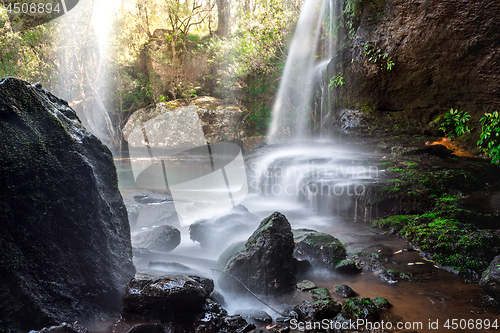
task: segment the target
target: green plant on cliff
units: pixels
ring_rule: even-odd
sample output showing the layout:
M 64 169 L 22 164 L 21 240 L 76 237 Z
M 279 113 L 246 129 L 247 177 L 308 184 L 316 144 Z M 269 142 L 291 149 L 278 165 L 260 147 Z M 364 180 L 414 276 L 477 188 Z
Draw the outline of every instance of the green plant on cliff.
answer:
M 500 161 L 500 120 L 498 111 L 491 113 L 485 113 L 484 117 L 481 118 L 480 121 L 482 125 L 482 129 L 479 141 L 477 143 L 482 153 L 491 159 L 492 163 L 498 164 Z
M 377 64 L 377 67 L 381 69 L 392 70 L 392 68 L 395 64 L 394 62 L 387 52 L 382 52 L 381 48 L 376 45 L 370 43 L 366 43 L 364 47 L 365 49 L 364 54 L 368 61 Z
M 330 79 L 329 88 L 330 89 L 332 89 L 334 87 L 336 88 L 345 84 L 344 79 L 343 73 L 340 72 L 338 73 Z
M 468 113 L 469 112 L 459 111 L 456 109 L 451 108 L 449 112 L 445 114 L 445 121 L 441 125 L 439 129 L 443 131 L 446 136 L 452 138 L 457 137 L 470 132 L 470 129 L 467 124 L 471 117 Z

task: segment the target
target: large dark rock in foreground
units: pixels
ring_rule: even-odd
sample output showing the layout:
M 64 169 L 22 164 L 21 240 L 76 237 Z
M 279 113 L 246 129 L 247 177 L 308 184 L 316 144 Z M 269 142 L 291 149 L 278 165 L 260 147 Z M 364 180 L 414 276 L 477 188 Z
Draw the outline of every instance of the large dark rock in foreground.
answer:
M 28 330 L 40 328 L 62 322 L 87 321 L 120 311 L 121 307 L 121 296 L 127 283 L 134 274 L 129 228 L 126 209 L 118 189 L 116 172 L 111 153 L 100 141 L 83 127 L 75 113 L 67 104 L 40 87 L 17 79 L 10 78 L 0 81 L 0 220 L 2 231 L 0 235 L 0 331 L 14 329 Z
M 285 216 L 280 213 L 275 212 L 261 222 L 257 230 L 253 233 L 245 244 L 245 248 L 234 255 L 227 263 L 224 268 L 224 273 L 219 280 L 219 285 L 225 290 L 238 292 L 243 291 L 243 287 L 233 276 L 240 280 L 245 286 L 255 293 L 265 295 L 282 294 L 294 290 L 296 281 L 293 272 L 293 256 L 294 242 L 291 227 Z
M 488 267 L 483 273 L 480 281 L 480 285 L 485 292 L 491 296 L 498 302 L 500 302 L 500 256 L 496 256 Z
M 137 274 L 129 283 L 123 297 L 125 311 L 134 314 L 138 314 L 148 319 L 157 319 L 164 322 L 173 321 L 192 321 L 195 316 L 202 312 L 205 301 L 214 290 L 214 284 L 213 280 L 198 276 L 190 275 L 166 275 L 158 276 L 144 272 Z

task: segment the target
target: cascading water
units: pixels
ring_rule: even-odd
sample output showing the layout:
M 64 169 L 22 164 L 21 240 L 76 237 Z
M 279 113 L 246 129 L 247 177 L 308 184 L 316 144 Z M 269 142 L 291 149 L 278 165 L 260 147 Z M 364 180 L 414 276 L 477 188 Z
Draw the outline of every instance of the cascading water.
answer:
M 337 22 L 340 18 L 338 14 L 339 1 L 335 0 L 306 0 L 300 15 L 287 59 L 283 76 L 273 109 L 270 128 L 268 134 L 271 141 L 276 142 L 289 138 L 302 139 L 313 136 L 321 136 L 330 114 L 331 108 L 327 70 L 335 52 L 336 43 L 335 36 Z M 313 102 L 314 88 L 315 82 L 319 82 L 319 89 L 321 93 L 317 96 L 317 101 Z M 309 129 L 309 120 L 313 121 L 312 130 Z M 324 46 L 323 50 L 319 49 L 322 42 Z M 323 31 L 324 43 L 320 37 Z M 323 14 L 328 11 L 327 17 Z

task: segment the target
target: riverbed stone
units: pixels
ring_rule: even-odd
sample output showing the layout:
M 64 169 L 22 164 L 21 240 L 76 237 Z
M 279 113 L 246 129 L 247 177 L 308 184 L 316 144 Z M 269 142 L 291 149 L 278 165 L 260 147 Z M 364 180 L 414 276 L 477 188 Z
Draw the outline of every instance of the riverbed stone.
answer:
M 206 301 L 214 289 L 214 284 L 213 280 L 198 276 L 192 275 L 165 275 L 157 276 L 147 273 L 140 272 L 136 274 L 134 278 L 130 281 L 123 295 L 123 302 L 125 312 L 142 316 L 147 319 L 157 319 L 165 322 L 172 321 L 182 322 L 187 321 L 191 321 L 194 317 L 202 312 Z
M 299 229 L 293 230 L 293 234 L 295 243 L 294 254 L 296 258 L 308 260 L 314 266 L 324 267 L 330 269 L 335 269 L 335 265 L 340 261 L 346 258 L 347 253 L 344 245 L 336 238 L 328 234 L 309 229 Z
M 190 225 L 189 230 L 191 239 L 200 243 L 201 246 L 207 248 L 223 248 L 235 240 L 243 235 L 249 235 L 257 226 L 260 220 L 257 216 L 249 212 L 247 208 L 241 205 L 239 205 L 232 208 L 229 212 L 215 216 L 209 219 L 198 221 Z
M 272 318 L 269 314 L 264 311 L 255 309 L 240 309 L 233 312 L 238 315 L 239 315 L 248 321 L 255 324 L 256 326 L 260 326 L 270 324 L 272 323 Z
M 363 298 L 350 298 L 344 301 L 342 305 L 342 310 L 346 315 L 354 320 L 363 319 L 373 322 L 379 320 L 379 315 L 377 307 L 371 299 L 365 297 Z
M 307 280 L 303 280 L 297 283 L 297 289 L 301 291 L 307 291 L 312 289 L 317 288 L 316 284 L 311 281 Z
M 294 243 L 293 236 L 290 224 L 284 215 L 278 212 L 275 212 L 261 222 L 259 226 L 250 237 L 245 244 L 245 249 L 237 253 L 228 261 L 223 270 L 225 274 L 220 277 L 219 284 L 223 290 L 235 292 L 244 292 L 241 282 L 254 293 L 264 295 L 273 295 L 286 293 L 294 290 L 296 281 L 293 272 L 293 255 Z M 234 278 L 240 279 L 241 283 Z
M 334 301 L 331 297 L 327 288 L 314 288 L 310 292 L 314 301 L 306 301 L 294 307 L 292 312 L 296 313 L 301 320 L 312 321 L 320 321 L 324 319 L 333 318 L 341 309 L 341 305 Z
M 335 266 L 335 270 L 340 273 L 347 273 L 345 274 L 353 273 L 357 273 L 361 272 L 362 268 L 358 265 L 358 263 L 351 259 L 346 259 L 339 261 Z
M 142 248 L 147 248 L 150 250 L 164 252 L 169 252 L 173 250 L 180 244 L 181 240 L 181 235 L 180 231 L 176 228 L 171 226 L 166 225 L 162 225 L 157 227 L 150 231 L 146 231 L 135 235 L 132 239 L 132 243 L 135 247 Z
M 356 292 L 350 287 L 347 285 L 340 285 L 335 287 L 335 292 L 341 296 L 345 298 L 353 297 L 356 296 Z
M 121 311 L 121 296 L 135 269 L 132 263 L 132 252 L 127 212 L 118 188 L 117 176 L 111 152 L 100 140 L 84 128 L 76 114 L 65 101 L 54 96 L 39 84 L 34 85 L 15 78 L 0 79 L 0 223 L 2 229 L 0 239 L 0 330 L 29 331 L 63 322 L 85 321 L 112 315 Z
M 485 292 L 489 295 L 493 297 L 497 302 L 500 302 L 500 255 L 496 256 L 488 267 L 483 273 L 480 280 L 480 285 Z

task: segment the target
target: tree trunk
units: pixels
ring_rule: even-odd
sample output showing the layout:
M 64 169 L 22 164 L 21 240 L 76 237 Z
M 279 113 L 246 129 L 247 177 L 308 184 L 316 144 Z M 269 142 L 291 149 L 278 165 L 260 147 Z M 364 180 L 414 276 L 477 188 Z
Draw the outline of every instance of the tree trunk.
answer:
M 229 0 L 217 0 L 218 16 L 218 22 L 217 35 L 220 37 L 224 37 L 229 35 L 230 12 L 230 4 Z

